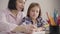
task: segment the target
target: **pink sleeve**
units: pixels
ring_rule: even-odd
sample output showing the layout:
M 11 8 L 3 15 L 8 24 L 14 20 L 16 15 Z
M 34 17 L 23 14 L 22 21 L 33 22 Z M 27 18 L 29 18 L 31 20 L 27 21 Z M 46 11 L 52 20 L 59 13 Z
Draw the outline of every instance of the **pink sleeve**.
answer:
M 10 31 L 14 29 L 14 28 L 18 25 L 7 22 L 5 13 L 0 11 L 0 31 L 6 31 L 4 32 L 9 31 Z

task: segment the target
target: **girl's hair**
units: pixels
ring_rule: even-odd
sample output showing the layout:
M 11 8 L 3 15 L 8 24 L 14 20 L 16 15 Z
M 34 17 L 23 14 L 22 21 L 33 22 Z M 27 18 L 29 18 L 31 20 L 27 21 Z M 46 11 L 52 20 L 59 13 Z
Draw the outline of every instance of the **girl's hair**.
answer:
M 39 4 L 37 3 L 31 3 L 29 7 L 27 12 L 27 16 L 30 17 L 29 13 L 30 13 L 31 8 L 35 7 L 35 6 L 39 7 L 39 12 L 38 19 L 41 15 L 41 9 Z

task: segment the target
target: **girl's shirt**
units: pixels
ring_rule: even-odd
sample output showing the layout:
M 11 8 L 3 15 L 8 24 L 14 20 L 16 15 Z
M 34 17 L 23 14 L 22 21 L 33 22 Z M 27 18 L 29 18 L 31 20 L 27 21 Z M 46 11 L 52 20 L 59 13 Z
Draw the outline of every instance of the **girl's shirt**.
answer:
M 38 27 L 42 27 L 46 24 L 48 23 L 45 21 L 40 17 L 41 18 L 37 18 L 37 23 L 35 25 Z M 29 24 L 33 24 L 32 20 L 28 17 L 24 17 L 21 24 L 28 25 Z

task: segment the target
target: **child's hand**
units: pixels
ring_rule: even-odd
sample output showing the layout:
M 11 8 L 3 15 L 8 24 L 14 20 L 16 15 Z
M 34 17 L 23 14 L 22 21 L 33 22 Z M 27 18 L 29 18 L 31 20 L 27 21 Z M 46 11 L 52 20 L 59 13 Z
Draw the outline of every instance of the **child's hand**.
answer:
M 45 28 L 41 27 L 39 28 L 33 29 L 34 32 L 39 32 L 45 30 Z
M 46 29 L 44 27 L 41 27 L 37 28 L 37 30 L 38 32 L 43 31 Z

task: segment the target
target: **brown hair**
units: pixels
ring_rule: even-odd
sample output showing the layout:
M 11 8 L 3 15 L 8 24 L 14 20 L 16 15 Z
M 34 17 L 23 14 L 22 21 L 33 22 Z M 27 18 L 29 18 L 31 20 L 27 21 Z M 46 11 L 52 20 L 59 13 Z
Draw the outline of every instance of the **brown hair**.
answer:
M 16 5 L 16 1 L 18 0 L 9 0 L 8 5 L 8 9 L 11 10 L 17 10 Z M 24 9 L 23 7 L 22 12 Z
M 41 15 L 41 9 L 39 4 L 37 3 L 31 3 L 28 9 L 27 13 L 27 17 L 30 17 L 29 13 L 30 13 L 31 8 L 35 7 L 36 6 L 40 7 L 39 8 L 39 12 L 38 19 Z

